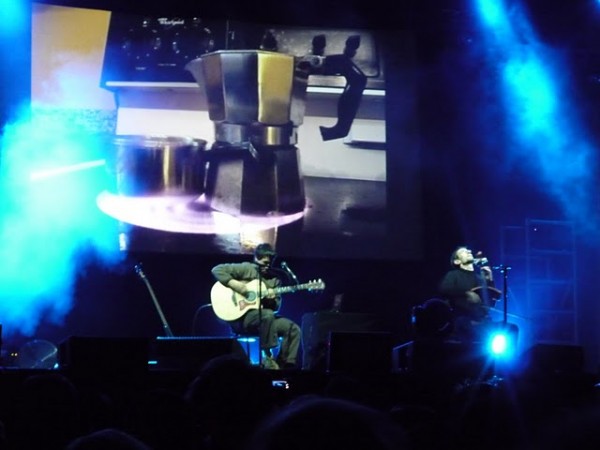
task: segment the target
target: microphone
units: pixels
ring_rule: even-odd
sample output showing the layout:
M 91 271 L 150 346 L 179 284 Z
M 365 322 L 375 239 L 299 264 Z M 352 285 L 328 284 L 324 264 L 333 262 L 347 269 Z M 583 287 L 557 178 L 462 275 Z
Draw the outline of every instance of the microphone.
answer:
M 298 279 L 294 272 L 291 270 L 285 261 L 282 261 L 280 264 L 281 268 L 293 279 L 296 284 L 299 284 L 299 280 Z
M 482 257 L 480 258 L 475 258 L 473 261 L 473 265 L 478 267 L 488 265 L 489 263 L 488 259 L 486 257 Z

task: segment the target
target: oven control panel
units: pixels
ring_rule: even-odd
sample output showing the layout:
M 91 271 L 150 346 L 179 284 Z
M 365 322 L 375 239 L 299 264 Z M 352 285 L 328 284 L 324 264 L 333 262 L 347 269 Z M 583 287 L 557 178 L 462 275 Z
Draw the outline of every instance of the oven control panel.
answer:
M 195 81 L 185 67 L 188 62 L 212 51 L 235 49 L 260 49 L 276 51 L 300 57 L 314 55 L 327 57 L 340 55 L 349 60 L 367 79 L 367 88 L 384 90 L 384 70 L 376 33 L 362 30 L 271 26 L 224 20 L 206 20 L 199 17 L 165 17 L 134 15 L 112 12 L 110 22 L 104 58 L 101 85 L 109 89 L 121 86 L 179 83 L 189 83 L 195 85 Z M 347 81 L 339 76 L 320 76 L 310 76 L 309 85 L 343 87 Z
M 193 77 L 185 69 L 186 63 L 209 52 L 225 48 L 226 22 L 208 21 L 195 17 L 190 18 L 170 17 L 155 17 L 120 14 L 112 12 L 103 63 L 102 84 L 105 88 L 109 82 L 194 82 Z

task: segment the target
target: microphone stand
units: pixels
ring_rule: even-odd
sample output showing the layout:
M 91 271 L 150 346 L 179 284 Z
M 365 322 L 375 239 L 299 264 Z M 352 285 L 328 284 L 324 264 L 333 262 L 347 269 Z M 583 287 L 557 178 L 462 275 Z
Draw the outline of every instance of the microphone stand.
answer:
M 508 315 L 508 294 L 507 296 L 508 288 L 508 271 L 512 269 L 510 266 L 500 265 L 494 268 L 499 269 L 503 276 L 503 303 L 504 301 L 503 308 L 503 323 L 506 327 Z
M 136 272 L 145 283 L 150 294 L 163 326 L 164 331 L 166 336 L 171 337 L 175 337 L 171 330 L 164 315 L 153 289 L 148 280 L 141 267 L 141 263 L 135 266 Z
M 508 288 L 508 272 L 511 268 L 502 264 L 501 265 L 492 267 L 492 269 L 499 269 L 503 276 L 503 295 L 502 295 L 504 304 L 503 305 L 503 316 L 502 327 L 504 332 L 508 332 L 508 294 L 507 296 Z M 492 377 L 490 381 L 493 385 L 498 385 L 498 383 L 502 381 L 502 377 L 495 373 Z M 496 372 L 497 366 L 497 361 L 494 361 L 494 371 Z
M 262 344 L 263 340 L 262 335 L 263 330 L 262 329 L 262 273 L 259 265 L 258 270 L 258 297 L 257 301 L 259 302 L 258 307 L 258 345 L 259 349 L 258 356 L 258 362 L 260 368 L 263 362 L 262 349 Z

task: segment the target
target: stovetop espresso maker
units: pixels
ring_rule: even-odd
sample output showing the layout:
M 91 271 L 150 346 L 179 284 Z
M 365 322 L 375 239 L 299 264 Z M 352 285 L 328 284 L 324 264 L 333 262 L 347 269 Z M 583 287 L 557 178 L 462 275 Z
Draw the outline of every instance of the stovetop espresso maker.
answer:
M 345 76 L 347 84 L 338 101 L 338 122 L 332 127 L 319 127 L 323 140 L 342 138 L 348 134 L 360 103 L 367 78 L 352 61 L 352 46 L 358 42 L 348 41 L 350 50 L 339 55 L 321 56 L 314 48 L 319 45 L 319 39 L 315 37 L 312 54 L 299 57 L 266 49 L 256 50 L 222 50 L 206 54 L 189 62 L 186 66 L 207 96 L 209 119 L 214 123 L 215 136 L 214 143 L 206 152 L 206 168 L 204 198 L 210 208 L 236 216 L 277 216 L 300 213 L 305 207 L 304 186 L 297 145 L 297 133 L 304 117 L 308 78 L 311 74 Z

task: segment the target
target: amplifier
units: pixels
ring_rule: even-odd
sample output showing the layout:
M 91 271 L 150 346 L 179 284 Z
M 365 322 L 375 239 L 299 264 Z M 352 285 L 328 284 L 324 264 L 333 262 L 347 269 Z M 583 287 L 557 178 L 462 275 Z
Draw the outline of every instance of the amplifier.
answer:
M 235 337 L 209 337 L 185 336 L 183 337 L 158 337 L 151 341 L 150 346 L 149 362 L 152 369 L 182 370 L 200 370 L 204 364 L 215 357 L 226 355 L 231 355 L 248 360 L 248 357 L 242 346 Z
M 384 332 L 330 332 L 327 356 L 327 371 L 332 372 L 361 373 L 359 374 L 390 373 L 392 368 L 392 349 L 391 334 Z
M 382 331 L 378 316 L 373 314 L 355 313 L 321 312 L 303 314 L 302 320 L 303 358 L 303 369 L 312 370 L 327 370 L 327 363 L 330 333 L 335 332 L 362 333 L 375 332 Z

